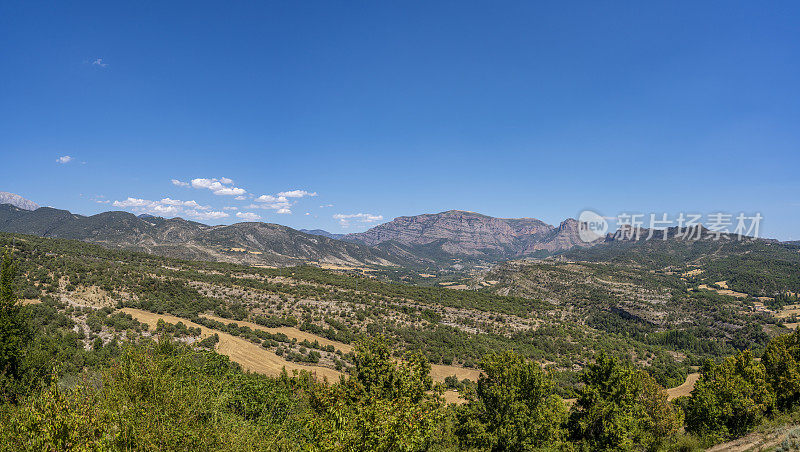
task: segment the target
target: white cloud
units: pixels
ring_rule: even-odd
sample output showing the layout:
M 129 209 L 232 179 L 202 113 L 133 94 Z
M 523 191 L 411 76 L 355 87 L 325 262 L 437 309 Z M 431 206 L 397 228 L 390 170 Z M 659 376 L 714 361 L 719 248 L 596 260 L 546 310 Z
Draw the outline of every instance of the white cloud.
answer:
M 193 219 L 204 220 L 212 220 L 224 218 L 229 217 L 229 214 L 224 212 L 218 211 L 199 212 L 190 210 L 186 211 L 186 215 Z
M 223 207 L 222 210 L 238 210 L 238 207 L 230 206 L 225 206 L 227 207 Z
M 356 214 L 337 214 L 333 215 L 333 218 L 339 220 L 341 226 L 346 228 L 350 226 L 351 222 L 356 222 L 366 224 L 377 222 L 383 220 L 383 216 L 364 213 L 358 213 Z
M 92 63 L 93 66 L 98 66 L 104 68 L 105 68 L 109 65 L 106 63 L 104 63 L 102 58 L 96 58 Z
M 237 196 L 233 199 L 238 200 L 245 200 L 248 198 L 245 196 Z
M 244 189 L 235 187 L 225 187 L 212 191 L 216 195 L 228 195 L 235 196 L 242 195 L 247 192 Z
M 210 220 L 224 218 L 230 216 L 229 214 L 221 211 L 214 211 L 210 206 L 202 205 L 193 200 L 184 201 L 170 198 L 164 198 L 160 200 L 151 200 L 129 197 L 121 201 L 114 201 L 112 206 L 130 210 L 136 213 L 144 213 L 161 216 L 183 216 L 191 219 L 202 220 Z
M 317 192 L 310 192 L 303 190 L 290 190 L 281 192 L 274 195 L 268 194 L 264 194 L 257 197 L 253 200 L 258 204 L 252 204 L 247 208 L 258 208 L 275 210 L 277 214 L 292 214 L 291 206 L 297 202 L 289 199 L 294 199 L 317 196 Z
M 256 202 L 269 203 L 274 203 L 278 202 L 287 203 L 288 199 L 284 196 L 262 195 L 254 199 Z
M 199 178 L 191 179 L 191 183 L 192 187 L 197 188 L 209 188 L 211 185 L 216 179 Z
M 173 185 L 181 187 L 188 187 L 191 185 L 187 182 L 181 181 L 176 179 L 172 179 L 171 181 Z
M 280 197 L 291 198 L 295 198 L 312 197 L 317 196 L 317 192 L 310 192 L 303 190 L 289 190 L 291 191 L 286 191 L 278 193 L 277 196 Z
M 58 158 L 56 159 L 57 163 L 61 164 L 65 164 L 71 162 L 73 159 L 74 158 L 68 155 L 66 155 Z
M 283 214 L 290 214 L 292 210 L 290 210 L 292 203 L 284 196 L 262 195 L 254 199 L 258 204 L 252 204 L 248 207 L 252 208 L 271 209 L 276 211 L 276 213 Z
M 304 215 L 307 216 L 311 215 L 311 213 L 309 212 L 305 212 Z
M 232 186 L 233 180 L 229 178 L 223 177 L 221 178 L 196 178 L 191 180 L 190 184 L 193 188 L 200 189 L 209 189 L 216 195 L 239 196 L 243 195 L 247 193 L 244 189 Z
M 114 201 L 112 206 L 125 208 L 136 207 L 141 207 L 149 205 L 154 201 L 150 201 L 136 198 L 129 197 L 123 201 Z
M 255 221 L 260 219 L 262 218 L 258 215 L 254 213 L 250 212 L 237 212 L 235 217 L 248 221 Z
M 318 207 L 322 208 L 326 208 L 333 207 L 333 204 L 323 204 L 325 205 L 321 205 Z

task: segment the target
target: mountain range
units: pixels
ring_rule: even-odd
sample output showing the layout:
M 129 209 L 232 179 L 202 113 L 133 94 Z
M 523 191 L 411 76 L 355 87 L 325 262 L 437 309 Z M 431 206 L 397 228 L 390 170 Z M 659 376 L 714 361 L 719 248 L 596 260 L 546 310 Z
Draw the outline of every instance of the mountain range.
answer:
M 396 265 L 405 263 L 375 248 L 305 233 L 277 224 L 248 222 L 225 226 L 211 226 L 178 218 L 167 219 L 153 216 L 137 216 L 127 212 L 113 211 L 90 216 L 77 215 L 68 211 L 45 207 L 30 211 L 8 204 L 1 204 L 0 209 L 0 231 L 58 238 L 74 239 L 100 244 L 108 247 L 129 249 L 185 259 L 244 263 L 254 265 L 295 265 L 311 262 L 334 265 Z
M 569 218 L 556 227 L 534 218 L 495 218 L 473 212 L 454 210 L 433 214 L 400 217 L 361 233 L 335 234 L 322 230 L 297 230 L 277 224 L 254 222 L 237 223 L 232 225 L 212 226 L 179 218 L 168 219 L 149 215 L 137 216 L 128 212 L 114 211 L 85 216 L 49 207 L 39 207 L 34 203 L 11 193 L 3 192 L 6 203 L 0 203 L 0 231 L 82 240 L 107 246 L 138 250 L 172 257 L 268 265 L 295 265 L 301 263 L 360 266 L 365 265 L 449 265 L 453 260 L 479 262 L 543 256 L 574 248 L 594 245 L 582 242 L 578 236 L 577 221 Z

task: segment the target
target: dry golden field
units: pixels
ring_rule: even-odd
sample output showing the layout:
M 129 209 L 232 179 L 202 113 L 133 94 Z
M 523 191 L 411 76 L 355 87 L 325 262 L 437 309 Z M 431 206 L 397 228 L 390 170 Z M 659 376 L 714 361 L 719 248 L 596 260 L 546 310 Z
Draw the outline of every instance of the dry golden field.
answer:
M 337 380 L 342 374 L 333 369 L 319 366 L 302 365 L 284 360 L 273 352 L 265 349 L 247 340 L 194 323 L 181 318 L 166 314 L 157 314 L 133 308 L 123 308 L 121 311 L 129 314 L 141 322 L 146 323 L 154 329 L 159 319 L 172 323 L 182 322 L 187 326 L 201 328 L 201 337 L 205 338 L 214 334 L 218 334 L 220 339 L 215 351 L 227 356 L 233 361 L 238 363 L 246 370 L 273 376 L 279 375 L 284 367 L 290 373 L 294 371 L 306 370 L 311 372 L 320 378 L 327 378 L 331 381 Z
M 202 315 L 202 317 L 225 323 L 225 324 L 234 323 L 240 326 L 246 326 L 252 329 L 266 331 L 272 333 L 282 333 L 290 338 L 294 338 L 300 341 L 307 340 L 310 342 L 318 341 L 323 346 L 331 345 L 345 353 L 350 353 L 353 349 L 351 345 L 332 340 L 303 331 L 293 327 L 286 327 L 270 328 L 252 322 L 231 320 L 211 315 Z
M 694 387 L 700 376 L 700 373 L 692 373 L 687 375 L 685 382 L 679 386 L 667 389 L 668 400 L 672 400 L 679 397 L 691 395 L 690 394 L 694 388 Z

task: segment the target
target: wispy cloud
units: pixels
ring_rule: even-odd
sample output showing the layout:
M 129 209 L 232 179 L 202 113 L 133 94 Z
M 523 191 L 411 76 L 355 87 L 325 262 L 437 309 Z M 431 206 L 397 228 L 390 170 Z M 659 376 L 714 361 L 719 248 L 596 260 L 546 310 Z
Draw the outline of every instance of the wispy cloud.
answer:
M 103 68 L 109 67 L 108 66 L 108 64 L 103 62 L 103 59 L 101 58 L 97 58 L 91 63 L 93 66 L 97 66 Z
M 166 198 L 159 200 L 151 200 L 129 197 L 127 199 L 113 202 L 113 206 L 129 210 L 138 213 L 144 213 L 161 216 L 180 216 L 198 220 L 211 220 L 225 218 L 231 216 L 227 213 L 213 210 L 210 206 L 200 204 L 193 200 L 185 201 L 176 199 Z
M 323 208 L 328 208 L 333 207 L 333 204 L 323 204 L 325 205 L 321 205 L 318 207 Z
M 187 182 L 181 181 L 176 179 L 172 179 L 171 181 L 173 185 L 181 187 L 188 187 L 191 185 Z
M 57 163 L 62 164 L 66 164 L 72 161 L 73 159 L 74 158 L 68 155 L 66 155 L 64 156 L 58 157 L 56 160 Z
M 377 222 L 383 220 L 383 216 L 365 213 L 359 213 L 355 214 L 337 214 L 333 215 L 333 218 L 339 220 L 340 225 L 345 228 L 350 226 L 351 222 L 355 222 L 364 224 L 368 224 Z

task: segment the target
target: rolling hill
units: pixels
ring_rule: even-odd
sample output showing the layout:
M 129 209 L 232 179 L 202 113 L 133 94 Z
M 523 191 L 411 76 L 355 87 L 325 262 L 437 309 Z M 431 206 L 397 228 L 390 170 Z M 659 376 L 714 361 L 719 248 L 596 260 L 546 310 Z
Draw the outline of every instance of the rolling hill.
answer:
M 74 239 L 101 244 L 108 247 L 143 251 L 174 258 L 240 263 L 255 265 L 296 265 L 306 263 L 359 266 L 364 265 L 386 265 L 409 264 L 405 259 L 364 245 L 336 240 L 322 236 L 304 233 L 285 226 L 267 223 L 251 222 L 220 226 L 210 226 L 179 218 L 168 219 L 151 216 L 136 216 L 130 213 L 118 211 L 106 212 L 90 216 L 77 215 L 68 211 L 45 207 L 31 211 L 3 203 L 0 207 L 0 231 L 58 238 Z

